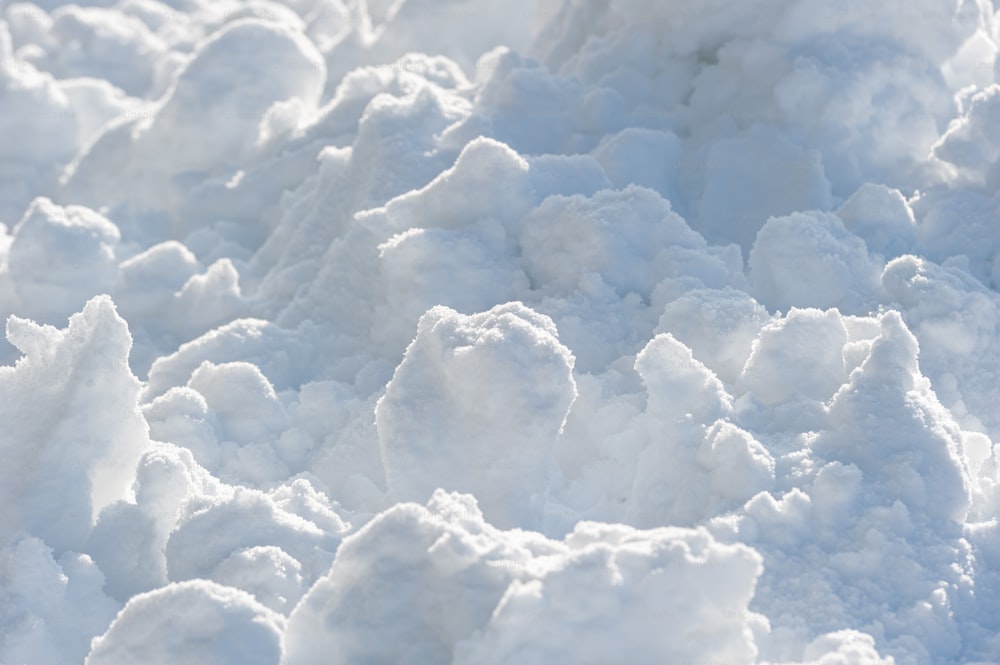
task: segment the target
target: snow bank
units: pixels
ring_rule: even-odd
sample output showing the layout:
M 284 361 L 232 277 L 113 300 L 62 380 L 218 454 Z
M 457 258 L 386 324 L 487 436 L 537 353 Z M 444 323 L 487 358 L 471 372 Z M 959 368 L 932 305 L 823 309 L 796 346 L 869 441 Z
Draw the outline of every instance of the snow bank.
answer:
M 68 327 L 62 330 L 14 317 L 8 320 L 7 337 L 25 356 L 14 366 L 0 369 L 3 421 L 8 424 L 0 438 L 5 461 L 0 489 L 5 507 L 1 530 L 5 538 L 20 529 L 36 535 L 60 552 L 81 547 L 102 508 L 129 495 L 136 463 L 148 444 L 148 428 L 137 403 L 140 385 L 126 364 L 131 341 L 125 321 L 118 316 L 109 297 L 98 297 L 87 303 L 82 312 L 71 316 Z
M 544 662 L 569 657 L 581 663 L 600 663 L 623 657 L 631 663 L 664 658 L 753 663 L 755 648 L 743 618 L 761 563 L 749 547 L 717 544 L 704 530 L 664 529 L 649 531 L 583 522 L 561 543 L 528 532 L 498 530 L 485 522 L 472 496 L 436 490 L 426 507 L 401 503 L 378 517 L 344 543 L 328 575 L 317 583 L 289 618 L 284 663 L 383 661 L 407 663 L 444 662 L 469 663 Z M 694 614 L 688 610 L 691 597 L 705 598 Z M 711 624 L 711 639 L 695 640 L 706 624 Z
M 1000 652 L 1000 380 L 1000 245 L 997 216 L 1000 23 L 990 2 L 755 0 L 744 2 L 380 0 L 128 0 L 71 4 L 0 2 L 0 305 L 9 340 L 0 351 L 0 663 L 234 662 L 577 663 L 995 663 Z
M 139 661 L 151 663 L 174 663 L 178 657 L 185 662 L 201 665 L 228 663 L 276 664 L 280 657 L 283 622 L 281 617 L 258 603 L 247 593 L 206 581 L 198 580 L 172 585 L 132 598 L 104 634 L 95 640 L 90 654 L 85 661 L 87 665 L 129 663 Z

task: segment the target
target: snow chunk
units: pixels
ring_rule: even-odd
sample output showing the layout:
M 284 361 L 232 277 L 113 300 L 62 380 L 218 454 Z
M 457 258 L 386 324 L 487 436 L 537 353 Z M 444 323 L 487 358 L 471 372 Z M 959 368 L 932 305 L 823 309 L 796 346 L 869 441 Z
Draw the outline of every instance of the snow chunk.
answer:
M 1000 119 L 1000 85 L 993 83 L 989 87 L 975 94 L 969 101 L 967 111 L 959 118 L 953 120 L 944 134 L 933 148 L 935 156 L 955 166 L 958 175 L 976 184 L 982 184 L 992 190 L 1000 183 L 1000 144 L 991 130 Z
M 755 300 L 744 292 L 729 287 L 720 290 L 706 289 L 693 289 L 666 305 L 659 319 L 655 333 L 668 332 L 691 349 L 693 356 L 712 370 L 720 379 L 729 384 L 733 384 L 737 381 L 750 354 L 752 344 L 769 318 L 767 311 Z
M 746 620 L 746 608 L 761 570 L 760 556 L 745 546 L 719 544 L 705 530 L 667 529 L 640 531 L 624 526 L 583 522 L 561 543 L 522 530 L 500 531 L 484 521 L 472 497 L 437 490 L 426 507 L 401 503 L 380 514 L 358 533 L 345 540 L 329 573 L 312 588 L 289 618 L 283 664 L 376 662 L 537 663 L 560 661 L 579 663 L 648 662 L 666 657 L 677 662 L 753 663 L 757 652 Z M 695 634 L 711 635 L 711 639 L 688 639 Z
M 172 581 L 207 577 L 236 552 L 249 548 L 268 546 L 278 547 L 302 564 L 306 578 L 312 581 L 328 567 L 347 527 L 339 518 L 335 517 L 332 525 L 319 525 L 280 506 L 271 495 L 255 490 L 237 487 L 220 496 L 194 496 L 182 506 L 177 526 L 171 533 L 165 547 L 168 575 Z
M 284 626 L 283 617 L 263 606 L 245 592 L 204 580 L 193 580 L 167 586 L 132 598 L 105 633 L 95 640 L 85 665 L 124 665 L 139 662 L 155 665 L 166 665 L 181 662 L 197 665 L 277 665 L 281 656 L 281 636 Z
M 527 576 L 526 566 L 535 551 L 542 554 L 557 550 L 557 546 L 536 535 L 501 532 L 486 522 L 471 496 L 436 490 L 426 507 L 401 503 L 380 514 L 359 531 L 344 541 L 328 574 L 317 582 L 289 617 L 284 661 L 287 665 L 346 664 L 365 661 L 410 663 L 449 662 L 453 644 L 485 625 L 511 580 Z
M 110 297 L 100 296 L 89 301 L 81 312 L 73 315 L 64 331 L 12 316 L 7 323 L 7 338 L 26 355 L 13 367 L 0 367 L 0 420 L 8 424 L 0 437 L 5 464 L 0 467 L 0 503 L 11 508 L 0 519 L 0 537 L 20 528 L 38 536 L 57 551 L 80 548 L 101 508 L 129 494 L 136 464 L 148 444 L 148 428 L 138 406 L 139 381 L 132 375 L 127 362 L 131 339 L 125 321 L 118 316 Z
M 9 258 L 11 276 L 22 304 L 21 313 L 40 322 L 53 324 L 78 311 L 89 298 L 97 294 L 110 292 L 115 286 L 119 271 L 115 254 L 120 238 L 119 229 L 102 215 L 82 206 L 58 206 L 45 197 L 34 200 L 15 228 Z
M 91 638 L 101 633 L 116 614 L 119 606 L 102 592 L 104 577 L 89 555 L 67 552 L 55 560 L 52 550 L 39 539 L 21 534 L 0 550 L 0 649 L 0 663 L 30 663 L 34 665 L 58 665 L 83 661 L 90 647 Z
M 226 25 L 204 43 L 177 77 L 164 99 L 148 112 L 109 126 L 102 136 L 77 160 L 66 178 L 68 193 L 82 201 L 125 202 L 138 209 L 153 208 L 171 213 L 176 238 L 193 229 L 187 226 L 192 220 L 178 215 L 178 208 L 192 186 L 216 171 L 234 170 L 234 161 L 253 155 L 262 120 L 274 104 L 297 98 L 310 109 L 318 102 L 325 78 L 324 60 L 309 40 L 297 31 L 282 24 L 245 18 Z M 130 187 L 121 188 L 120 176 L 123 165 L 128 165 Z
M 314 342 L 292 330 L 282 328 L 268 321 L 257 319 L 239 319 L 208 332 L 194 340 L 183 344 L 175 353 L 157 358 L 150 369 L 149 378 L 143 390 L 143 402 L 148 401 L 172 388 L 186 385 L 193 372 L 206 360 L 216 363 L 243 361 L 257 365 L 278 391 L 294 385 L 304 375 L 314 353 Z
M 615 662 L 719 662 L 748 665 L 755 662 L 757 651 L 743 617 L 762 566 L 760 556 L 745 546 L 719 544 L 705 530 L 667 529 L 637 531 L 628 527 L 583 522 L 567 537 L 568 553 L 555 559 L 537 579 L 512 582 L 482 635 L 459 645 L 455 652 L 457 665 L 570 662 L 591 665 Z
M 693 357 L 690 350 L 667 333 L 656 336 L 637 357 L 635 365 L 646 387 L 648 404 L 639 421 L 645 432 L 645 439 L 634 462 L 634 478 L 624 515 L 629 523 L 644 528 L 670 524 L 693 525 L 704 519 L 738 507 L 759 491 L 770 488 L 774 481 L 774 459 L 754 437 L 726 420 L 733 412 L 733 399 L 715 375 Z
M 753 345 L 753 349 L 741 376 L 741 384 L 764 404 L 773 405 L 789 400 L 806 399 L 825 402 L 848 380 L 843 348 L 848 341 L 848 332 L 837 310 L 793 309 L 786 316 L 765 325 Z
M 916 241 L 917 228 L 913 212 L 900 191 L 881 185 L 866 183 L 855 192 L 836 212 L 848 230 L 865 240 L 869 251 L 878 253 L 888 259 L 910 252 Z
M 829 410 L 835 429 L 814 443 L 813 448 L 824 457 L 855 465 L 882 495 L 885 503 L 900 501 L 909 509 L 914 520 L 927 523 L 937 529 L 947 529 L 949 522 L 962 523 L 970 505 L 969 477 L 961 450 L 960 430 L 931 390 L 930 383 L 919 371 L 917 360 L 918 347 L 916 339 L 903 322 L 898 312 L 890 311 L 880 317 L 881 333 L 872 346 L 868 357 L 835 396 Z
M 509 303 L 469 317 L 444 307 L 435 307 L 421 317 L 415 337 L 376 408 L 376 423 L 390 494 L 398 500 L 425 500 L 436 487 L 475 493 L 488 519 L 502 526 L 537 525 L 541 506 L 549 483 L 552 449 L 576 393 L 571 352 L 559 342 L 553 321 L 518 303 Z
M 621 298 L 634 291 L 648 302 L 660 281 L 679 272 L 700 276 L 699 272 L 707 273 L 705 279 L 709 286 L 725 286 L 727 275 L 718 280 L 703 238 L 691 229 L 656 192 L 636 186 L 630 186 L 622 191 L 601 191 L 592 196 L 550 196 L 521 221 L 520 242 L 524 266 L 534 288 L 544 293 L 561 294 L 578 289 L 589 274 L 597 273 Z M 691 254 L 691 268 L 685 271 L 681 257 L 669 256 L 686 250 Z
M 771 218 L 760 230 L 748 257 L 753 296 L 770 308 L 809 307 L 829 308 L 836 307 L 847 313 L 867 313 L 879 294 L 879 273 L 882 267 L 869 256 L 864 241 L 848 232 L 839 218 L 831 214 L 817 212 L 797 213 L 788 216 Z

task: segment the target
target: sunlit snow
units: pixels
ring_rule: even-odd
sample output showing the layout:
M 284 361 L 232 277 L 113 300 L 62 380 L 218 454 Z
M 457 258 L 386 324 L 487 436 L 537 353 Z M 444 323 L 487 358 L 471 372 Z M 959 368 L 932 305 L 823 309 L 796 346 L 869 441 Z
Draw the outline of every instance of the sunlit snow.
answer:
M 1000 665 L 1000 437 L 1000 15 L 987 0 L 113 0 L 78 3 L 0 1 L 0 308 L 7 336 L 0 344 L 0 665 L 555 665 Z

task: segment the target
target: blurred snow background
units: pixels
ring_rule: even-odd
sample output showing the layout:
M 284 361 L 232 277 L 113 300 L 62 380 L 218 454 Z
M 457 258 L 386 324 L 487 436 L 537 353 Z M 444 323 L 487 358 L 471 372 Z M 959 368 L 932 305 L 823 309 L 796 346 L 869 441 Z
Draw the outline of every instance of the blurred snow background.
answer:
M 748 0 L 744 2 L 652 0 L 128 0 L 83 3 L 0 1 L 0 311 L 7 324 L 0 360 L 0 665 L 411 663 L 1000 664 L 1000 256 L 1000 16 L 986 0 Z

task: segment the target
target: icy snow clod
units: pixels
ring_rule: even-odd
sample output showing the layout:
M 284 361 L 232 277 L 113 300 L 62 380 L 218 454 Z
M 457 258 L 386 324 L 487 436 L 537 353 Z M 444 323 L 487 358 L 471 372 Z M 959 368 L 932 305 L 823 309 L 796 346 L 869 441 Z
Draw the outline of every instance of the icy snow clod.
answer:
M 881 268 L 869 255 L 864 242 L 846 230 L 842 221 L 831 213 L 797 212 L 788 216 L 771 218 L 760 228 L 748 259 L 753 295 L 766 307 L 781 309 L 800 307 L 838 308 L 845 313 L 867 313 L 879 295 L 878 275 Z
M 667 529 L 640 531 L 624 526 L 581 522 L 563 543 L 521 530 L 501 531 L 485 522 L 472 496 L 435 491 L 427 506 L 399 504 L 379 515 L 356 534 L 345 540 L 329 573 L 314 586 L 289 618 L 283 663 L 298 665 L 362 661 L 421 663 L 546 663 L 562 660 L 595 665 L 624 658 L 625 662 L 645 662 L 654 655 L 676 662 L 753 663 L 756 652 L 746 609 L 761 569 L 760 557 L 747 546 L 718 544 L 705 530 Z M 712 640 L 689 639 L 705 630 L 711 631 Z
M 766 630 L 766 622 L 746 610 L 762 567 L 760 556 L 747 546 L 718 544 L 705 530 L 668 528 L 640 531 L 624 526 L 582 522 L 566 537 L 567 552 L 538 566 L 536 574 L 512 581 L 483 632 L 459 644 L 455 651 L 455 665 L 490 664 L 540 665 L 567 660 L 584 665 L 624 662 L 728 663 L 748 665 L 757 661 L 752 629 Z M 711 638 L 692 639 L 704 635 Z
M 376 421 L 389 490 L 394 499 L 424 501 L 437 488 L 475 493 L 489 522 L 502 526 L 537 524 L 552 471 L 552 451 L 576 392 L 572 376 L 573 356 L 559 341 L 553 321 L 518 303 L 509 303 L 469 317 L 444 307 L 433 308 L 421 318 L 416 335 L 376 408 Z
M 197 665 L 277 665 L 281 656 L 281 635 L 284 628 L 284 619 L 243 591 L 204 580 L 193 580 L 166 586 L 132 598 L 108 629 L 104 635 L 96 639 L 85 665 L 123 665 L 140 662 L 152 665 L 170 665 L 181 662 Z
M 906 327 L 898 313 L 891 311 L 881 316 L 881 334 L 874 342 L 868 357 L 835 396 L 830 407 L 833 430 L 813 443 L 814 450 L 825 457 L 856 465 L 889 501 L 901 501 L 920 520 L 926 519 L 938 529 L 946 531 L 963 522 L 970 503 L 968 473 L 961 449 L 961 434 L 957 425 L 937 399 L 928 380 L 920 372 L 917 361 L 918 348 L 916 339 Z
M 309 40 L 292 28 L 273 22 L 245 19 L 227 25 L 205 42 L 179 75 L 161 102 L 150 112 L 110 126 L 75 163 L 67 178 L 67 192 L 80 200 L 125 203 L 140 210 L 155 206 L 166 198 L 172 201 L 173 231 L 181 236 L 192 229 L 177 216 L 179 203 L 187 195 L 185 181 L 193 174 L 205 175 L 233 169 L 233 160 L 252 156 L 261 123 L 271 106 L 295 98 L 308 108 L 316 105 L 325 80 L 325 65 L 321 55 Z M 125 164 L 133 175 L 132 187 L 120 188 L 117 175 Z
M 136 464 L 149 442 L 147 425 L 138 406 L 139 383 L 127 366 L 131 339 L 125 321 L 118 316 L 110 297 L 100 296 L 89 301 L 81 312 L 72 316 L 66 329 L 61 330 L 16 317 L 7 320 L 7 338 L 25 355 L 14 367 L 0 367 L 0 420 L 8 425 L 0 434 L 0 448 L 6 461 L 0 468 L 0 503 L 8 507 L 0 518 L 0 535 L 7 536 L 19 528 L 38 536 L 57 551 L 80 548 L 102 507 L 129 495 Z
M 25 315 L 42 323 L 56 324 L 80 309 L 89 298 L 99 293 L 109 293 L 115 288 L 119 272 L 116 252 L 120 239 L 119 229 L 102 215 L 82 206 L 60 206 L 45 198 L 37 198 L 30 206 L 15 228 L 9 257 L 11 277 Z
M 837 310 L 793 309 L 786 316 L 765 325 L 752 346 L 752 351 L 742 372 L 740 383 L 764 404 L 773 405 L 789 400 L 806 399 L 825 402 L 848 380 L 843 349 L 848 340 L 848 332 Z
M 56 558 L 50 547 L 36 537 L 21 535 L 7 541 L 0 551 L 0 663 L 31 663 L 35 665 L 59 665 L 63 663 L 82 662 L 90 648 L 91 639 L 102 632 L 113 619 L 119 606 L 103 592 L 104 578 L 102 571 L 88 555 L 69 551 Z
M 647 389 L 646 411 L 639 420 L 645 431 L 645 441 L 635 461 L 634 477 L 625 516 L 628 523 L 643 528 L 671 525 L 694 525 L 707 518 L 738 507 L 757 492 L 771 488 L 774 478 L 774 459 L 753 436 L 725 420 L 733 414 L 733 400 L 723 385 L 709 369 L 693 358 L 690 350 L 668 333 L 656 335 L 637 357 L 636 367 Z
M 557 554 L 560 547 L 536 534 L 505 533 L 485 522 L 473 497 L 436 491 L 426 507 L 402 503 L 380 514 L 343 543 L 329 572 L 315 584 L 289 618 L 283 663 L 289 665 L 349 664 L 368 659 L 380 662 L 449 662 L 454 644 L 485 625 L 511 581 L 528 575 L 526 565 L 534 555 Z

